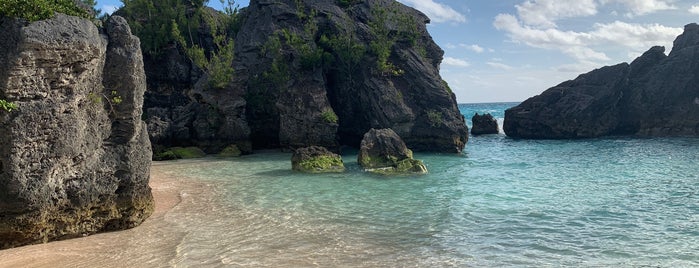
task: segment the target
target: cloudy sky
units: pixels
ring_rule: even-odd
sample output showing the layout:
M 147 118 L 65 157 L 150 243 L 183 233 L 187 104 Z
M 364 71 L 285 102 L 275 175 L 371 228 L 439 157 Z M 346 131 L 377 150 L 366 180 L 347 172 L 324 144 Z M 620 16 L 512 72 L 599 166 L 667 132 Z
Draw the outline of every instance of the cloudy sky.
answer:
M 604 66 L 631 61 L 654 45 L 665 46 L 667 54 L 671 50 L 673 41 L 686 24 L 699 21 L 699 1 L 668 0 L 446 0 L 397 0 L 427 14 L 433 22 L 427 27 L 434 39 L 446 51 L 440 72 L 455 92 L 460 103 L 521 101 L 561 82 L 574 78 L 579 74 Z M 117 0 L 98 0 L 98 7 L 109 12 L 122 4 Z M 236 1 L 242 6 L 247 5 L 248 1 Z M 220 1 L 210 0 L 213 7 Z

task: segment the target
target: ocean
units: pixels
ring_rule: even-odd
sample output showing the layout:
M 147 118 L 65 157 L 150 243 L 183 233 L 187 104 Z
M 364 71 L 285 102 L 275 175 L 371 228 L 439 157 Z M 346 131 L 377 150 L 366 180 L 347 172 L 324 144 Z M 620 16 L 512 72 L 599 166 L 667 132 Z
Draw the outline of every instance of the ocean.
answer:
M 415 157 L 424 161 L 430 173 L 422 176 L 384 177 L 363 172 L 356 163 L 356 151 L 343 151 L 347 173 L 328 175 L 309 175 L 292 172 L 289 153 L 263 152 L 238 158 L 215 158 L 155 163 L 154 167 L 177 179 L 199 183 L 210 190 L 203 196 L 194 195 L 195 188 L 182 190 L 182 202 L 164 217 L 172 226 L 160 231 L 164 237 L 176 233 L 178 238 L 142 254 L 147 261 L 149 254 L 172 256 L 161 262 L 176 266 L 329 267 L 693 267 L 699 266 L 699 138 L 641 138 L 619 137 L 579 140 L 515 140 L 502 134 L 471 137 L 463 155 L 417 153 Z M 505 109 L 517 103 L 465 104 L 458 106 L 469 121 L 474 112 L 490 112 L 501 124 Z M 139 239 L 162 239 L 156 235 Z

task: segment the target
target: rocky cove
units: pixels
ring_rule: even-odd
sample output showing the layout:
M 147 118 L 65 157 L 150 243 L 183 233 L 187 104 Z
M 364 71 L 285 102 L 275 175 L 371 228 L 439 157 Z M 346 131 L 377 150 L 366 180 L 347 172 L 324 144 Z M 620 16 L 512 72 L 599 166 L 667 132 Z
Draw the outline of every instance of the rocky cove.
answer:
M 139 45 L 155 43 L 144 35 L 139 42 L 138 33 L 144 33 L 146 19 L 125 8 L 97 27 L 89 20 L 57 14 L 54 18 L 30 23 L 3 17 L 0 30 L 10 37 L 0 41 L 0 98 L 16 104 L 14 111 L 2 112 L 0 138 L 0 249 L 135 227 L 152 213 L 154 204 L 148 184 L 151 150 L 160 155 L 179 147 L 195 148 L 202 154 L 249 154 L 258 149 L 278 149 L 289 151 L 316 146 L 328 148 L 323 153 L 339 152 L 342 146 L 363 147 L 362 137 L 373 129 L 387 129 L 403 141 L 394 140 L 402 161 L 413 162 L 411 150 L 460 154 L 468 141 L 468 130 L 453 94 L 438 72 L 444 52 L 435 44 L 424 26 L 430 21 L 424 14 L 394 1 L 254 0 L 229 22 L 223 13 L 200 6 L 184 6 L 189 14 L 202 14 L 196 26 L 187 28 L 187 39 L 197 40 L 197 46 L 209 62 L 200 66 L 193 58 L 192 44 L 175 40 L 142 50 Z M 677 99 L 692 99 L 697 90 L 692 47 L 696 45 L 695 25 L 688 25 L 669 57 L 655 47 L 633 63 L 603 68 L 547 91 L 542 96 L 557 95 L 550 101 L 536 97 L 509 111 L 505 129 L 511 137 L 536 138 L 576 138 L 612 134 L 695 135 L 697 108 Z M 222 83 L 210 60 L 226 50 L 218 40 L 222 35 L 235 41 L 233 58 L 227 63 L 234 73 Z M 577 117 L 582 116 L 594 125 L 581 130 L 558 130 L 550 125 L 587 122 Z M 678 74 L 672 87 L 653 73 Z M 663 110 L 647 103 L 652 99 L 666 99 Z M 525 134 L 551 128 L 553 134 Z M 608 100 L 632 100 L 607 104 Z M 612 124 L 601 130 L 596 124 Z M 563 112 L 551 109 L 560 106 Z
M 9 37 L 1 40 L 0 98 L 13 106 L 2 113 L 0 184 L 0 248 L 48 242 L 137 226 L 153 212 L 153 201 L 148 182 L 152 146 L 156 154 L 169 153 L 172 147 L 185 147 L 211 154 L 226 152 L 236 155 L 251 153 L 253 149 L 275 148 L 293 150 L 310 146 L 321 146 L 338 152 L 341 145 L 358 147 L 363 134 L 373 128 L 388 129 L 409 157 L 400 163 L 423 163 L 412 159 L 412 150 L 457 153 L 463 150 L 468 138 L 468 131 L 453 94 L 438 73 L 443 52 L 432 40 L 425 27 L 429 20 L 424 14 L 391 0 L 349 1 L 260 1 L 253 1 L 237 15 L 235 32 L 223 26 L 218 33 L 216 28 L 224 14 L 204 7 L 186 6 L 191 12 L 200 12 L 200 27 L 187 29 L 198 35 L 203 53 L 211 57 L 223 52 L 219 37 L 221 33 L 235 41 L 235 59 L 218 67 L 233 67 L 234 76 L 216 77 L 212 65 L 197 65 L 187 43 L 167 42 L 153 49 L 147 35 L 139 38 L 133 34 L 143 34 L 142 18 L 125 8 L 96 25 L 91 20 L 60 14 L 33 22 L 2 16 L 0 31 Z M 392 155 L 379 155 L 393 160 Z

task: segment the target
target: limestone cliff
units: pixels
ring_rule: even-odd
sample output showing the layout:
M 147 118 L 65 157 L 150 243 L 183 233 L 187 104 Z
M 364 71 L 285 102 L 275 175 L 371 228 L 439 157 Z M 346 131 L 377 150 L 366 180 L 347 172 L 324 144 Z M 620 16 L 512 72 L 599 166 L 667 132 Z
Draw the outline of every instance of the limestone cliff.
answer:
M 504 130 L 508 136 L 526 138 L 547 138 L 551 139 L 596 137 L 610 135 L 673 136 L 699 136 L 699 63 L 699 24 L 690 24 L 685 27 L 685 32 L 675 40 L 673 49 L 669 55 L 664 55 L 664 47 L 654 47 L 629 64 L 625 63 L 601 68 L 580 76 L 574 80 L 565 82 L 527 100 L 518 106 L 507 110 L 505 116 Z
M 27 24 L 19 20 L 0 17 L 0 98 L 15 103 L 18 108 L 9 112 L 0 110 L 0 218 L 0 249 L 5 248 L 82 236 L 98 232 L 131 228 L 139 224 L 153 212 L 153 199 L 148 185 L 151 151 L 146 126 L 141 120 L 145 78 L 139 40 L 131 34 L 125 20 L 119 17 L 112 17 L 102 32 L 89 20 L 58 14 L 55 18 Z
M 358 146 L 365 132 L 372 128 L 393 128 L 412 149 L 422 151 L 460 152 L 467 141 L 468 133 L 463 117 L 458 110 L 455 96 L 438 74 L 443 52 L 433 41 L 425 28 L 429 20 L 424 14 L 393 0 L 336 1 L 332 0 L 253 0 L 240 14 L 240 24 L 235 36 L 234 79 L 225 89 L 212 89 L 205 86 L 206 75 L 196 70 L 176 47 L 170 47 L 158 58 L 146 55 L 146 72 L 149 76 L 149 88 L 146 98 L 145 112 L 153 142 L 167 146 L 200 146 L 210 153 L 216 153 L 228 144 L 244 144 L 249 141 L 257 148 L 275 148 L 292 149 L 315 145 L 336 149 L 341 145 Z

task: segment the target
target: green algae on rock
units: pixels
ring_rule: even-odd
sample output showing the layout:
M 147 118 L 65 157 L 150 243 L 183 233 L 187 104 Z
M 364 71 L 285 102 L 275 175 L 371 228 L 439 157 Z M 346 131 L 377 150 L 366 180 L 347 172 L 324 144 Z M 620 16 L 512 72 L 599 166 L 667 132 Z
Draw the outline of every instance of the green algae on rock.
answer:
M 300 148 L 294 151 L 292 158 L 292 170 L 308 173 L 341 173 L 345 171 L 345 168 L 341 156 L 331 152 L 324 147 L 314 146 L 309 146 L 311 147 Z
M 413 154 L 411 150 L 407 148 L 405 144 L 399 136 L 391 129 L 372 129 L 364 135 L 358 157 L 358 163 L 367 171 L 374 173 L 385 175 L 418 174 L 424 174 L 428 172 L 427 169 L 422 161 L 413 159 Z

